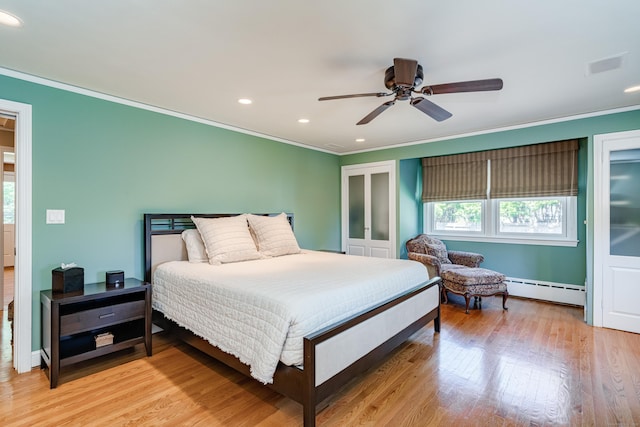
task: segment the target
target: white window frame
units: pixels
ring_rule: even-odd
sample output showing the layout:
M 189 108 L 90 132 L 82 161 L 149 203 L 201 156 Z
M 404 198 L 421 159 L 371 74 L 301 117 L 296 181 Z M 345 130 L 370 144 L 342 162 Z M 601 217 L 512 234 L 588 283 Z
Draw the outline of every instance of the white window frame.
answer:
M 533 245 L 564 246 L 577 246 L 577 195 L 568 197 L 546 197 L 502 199 L 472 200 L 450 201 L 453 202 L 482 202 L 481 212 L 482 218 L 482 232 L 434 230 L 434 215 L 433 210 L 434 202 L 424 203 L 424 222 L 423 226 L 424 232 L 434 237 L 449 240 L 488 242 Z M 502 201 L 537 200 L 542 199 L 560 199 L 563 210 L 562 227 L 563 233 L 559 235 L 523 233 L 509 233 L 499 232 L 498 202 Z

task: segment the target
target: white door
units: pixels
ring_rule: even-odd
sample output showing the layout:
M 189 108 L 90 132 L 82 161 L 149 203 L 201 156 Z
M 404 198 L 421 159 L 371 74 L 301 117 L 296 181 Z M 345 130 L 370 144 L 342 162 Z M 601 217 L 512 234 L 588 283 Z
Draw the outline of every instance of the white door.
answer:
M 342 248 L 347 254 L 385 258 L 396 258 L 395 217 L 395 161 L 347 166 L 342 167 L 342 227 L 343 233 Z
M 640 293 L 640 190 L 638 186 L 640 182 L 640 131 L 634 131 L 594 136 L 594 325 L 640 333 L 640 305 L 637 298 Z
M 3 241 L 4 249 L 3 255 L 4 263 L 4 268 L 10 267 L 14 267 L 15 257 L 15 229 L 14 224 L 4 224 L 4 243 Z
M 13 147 L 1 147 L 0 152 L 2 155 L 2 190 L 0 193 L 3 200 L 3 260 L 3 267 L 13 267 L 15 262 L 15 164 L 15 155 Z

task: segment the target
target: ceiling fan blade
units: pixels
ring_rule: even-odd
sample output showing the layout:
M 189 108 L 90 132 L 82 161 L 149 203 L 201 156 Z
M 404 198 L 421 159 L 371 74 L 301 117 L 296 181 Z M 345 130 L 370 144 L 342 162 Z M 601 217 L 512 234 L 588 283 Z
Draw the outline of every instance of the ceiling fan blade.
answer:
M 490 91 L 501 90 L 503 87 L 503 81 L 499 78 L 492 79 L 469 81 L 426 86 L 421 89 L 422 93 L 427 95 L 440 94 L 465 92 Z
M 437 121 L 440 122 L 447 119 L 453 115 L 451 113 L 432 102 L 426 99 L 421 97 L 411 99 L 410 104 L 415 107 L 424 113 L 428 115 Z
M 357 125 L 360 125 L 367 124 L 387 109 L 391 106 L 395 104 L 395 100 L 393 100 L 382 104 L 358 122 Z
M 395 82 L 397 86 L 413 87 L 417 71 L 418 63 L 416 60 L 401 58 L 394 58 L 394 68 Z
M 358 94 L 342 95 L 334 96 L 322 97 L 317 100 L 321 101 L 350 98 L 363 97 L 372 97 L 370 96 L 381 97 L 391 95 L 391 93 L 361 93 L 363 94 Z

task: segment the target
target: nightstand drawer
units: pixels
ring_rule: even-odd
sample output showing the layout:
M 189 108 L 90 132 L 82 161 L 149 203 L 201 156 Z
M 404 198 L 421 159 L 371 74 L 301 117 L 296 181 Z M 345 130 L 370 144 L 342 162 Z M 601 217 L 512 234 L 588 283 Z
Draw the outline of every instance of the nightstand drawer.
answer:
M 93 309 L 82 311 L 76 313 L 60 316 L 60 335 L 63 336 L 108 326 L 138 318 L 144 317 L 145 313 L 145 300 L 139 300 Z

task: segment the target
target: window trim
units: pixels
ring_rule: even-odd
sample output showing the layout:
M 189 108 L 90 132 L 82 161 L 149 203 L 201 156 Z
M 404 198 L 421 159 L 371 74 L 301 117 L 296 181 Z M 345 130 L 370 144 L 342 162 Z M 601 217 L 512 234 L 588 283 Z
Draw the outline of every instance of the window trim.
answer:
M 543 197 L 476 200 L 452 201 L 450 202 L 481 202 L 483 232 L 453 231 L 444 232 L 440 230 L 434 231 L 433 223 L 434 217 L 433 211 L 435 202 L 423 202 L 423 229 L 431 236 L 444 240 L 500 243 L 533 245 L 576 247 L 579 242 L 577 238 L 577 196 L 559 196 L 557 197 Z M 542 199 L 560 199 L 563 205 L 563 234 L 555 236 L 540 234 L 502 233 L 497 232 L 499 219 L 497 216 L 498 202 L 508 200 L 539 200 Z

